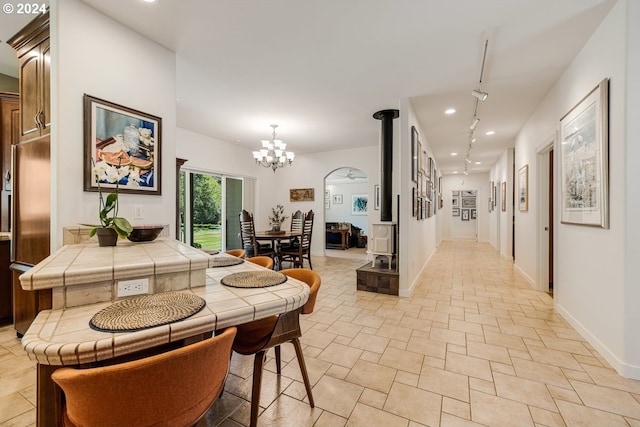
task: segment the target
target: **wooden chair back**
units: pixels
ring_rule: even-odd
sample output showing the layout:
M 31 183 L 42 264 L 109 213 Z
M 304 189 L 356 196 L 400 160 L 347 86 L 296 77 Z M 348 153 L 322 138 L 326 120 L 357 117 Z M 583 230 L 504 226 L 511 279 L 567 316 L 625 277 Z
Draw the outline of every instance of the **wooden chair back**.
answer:
M 293 232 L 302 232 L 303 226 L 303 220 L 304 216 L 302 212 L 303 211 L 297 210 L 296 212 L 292 214 L 291 218 L 291 222 L 290 231 Z
M 220 335 L 170 351 L 141 359 L 103 367 L 80 369 L 64 367 L 52 373 L 52 379 L 63 390 L 66 404 L 62 415 L 65 425 L 119 427 L 123 426 L 194 425 L 217 399 L 224 385 L 229 365 L 232 344 L 236 333 L 236 328 L 229 328 Z
M 303 262 L 306 255 L 310 268 L 312 267 L 310 251 L 312 235 L 314 215 L 314 213 L 311 209 L 304 217 L 302 225 L 301 235 L 297 244 L 290 245 L 281 249 L 280 253 L 283 260 L 293 262 L 295 267 L 303 267 Z

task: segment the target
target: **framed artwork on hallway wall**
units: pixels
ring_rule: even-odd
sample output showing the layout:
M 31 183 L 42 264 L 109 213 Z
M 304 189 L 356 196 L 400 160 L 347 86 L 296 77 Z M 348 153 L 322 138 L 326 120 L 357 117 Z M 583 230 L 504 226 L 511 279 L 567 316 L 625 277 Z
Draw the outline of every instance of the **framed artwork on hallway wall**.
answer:
M 506 210 L 506 200 L 507 196 L 506 187 L 506 182 L 502 182 L 502 194 L 501 209 L 504 213 Z
M 608 103 L 609 79 L 604 79 L 560 120 L 560 170 L 561 192 L 561 223 L 595 226 L 609 229 L 609 206 L 608 155 L 609 145 L 608 136 L 609 110 Z
M 411 132 L 411 178 L 413 182 L 417 182 L 418 178 L 418 158 L 419 154 L 418 147 L 418 140 L 419 136 L 416 128 L 412 125 Z
M 518 178 L 518 189 L 519 211 L 528 211 L 528 165 L 525 165 L 519 169 Z
M 161 195 L 161 167 L 162 157 L 161 132 L 162 118 L 84 94 L 84 191 L 98 191 L 98 184 L 103 191 L 118 188 L 119 192 L 157 195 Z

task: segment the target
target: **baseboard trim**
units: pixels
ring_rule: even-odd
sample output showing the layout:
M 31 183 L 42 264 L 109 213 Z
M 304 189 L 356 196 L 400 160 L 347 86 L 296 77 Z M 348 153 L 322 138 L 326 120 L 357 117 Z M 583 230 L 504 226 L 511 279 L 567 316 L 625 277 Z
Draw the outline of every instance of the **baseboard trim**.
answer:
M 596 349 L 601 356 L 615 369 L 618 374 L 626 378 L 640 380 L 640 366 L 629 364 L 623 361 L 586 328 L 563 307 L 559 304 L 555 303 L 554 305 L 556 310 L 563 318 L 568 321 L 575 330 L 592 346 Z

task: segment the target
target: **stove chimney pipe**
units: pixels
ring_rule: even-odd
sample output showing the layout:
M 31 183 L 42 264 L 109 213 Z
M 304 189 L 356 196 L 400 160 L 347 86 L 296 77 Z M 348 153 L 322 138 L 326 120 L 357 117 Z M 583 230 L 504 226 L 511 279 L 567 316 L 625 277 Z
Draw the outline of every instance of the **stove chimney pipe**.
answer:
M 381 121 L 381 183 L 380 206 L 380 217 L 381 221 L 392 221 L 392 183 L 393 173 L 392 169 L 393 161 L 393 119 L 399 118 L 399 110 L 393 109 L 379 111 L 373 114 L 373 118 Z

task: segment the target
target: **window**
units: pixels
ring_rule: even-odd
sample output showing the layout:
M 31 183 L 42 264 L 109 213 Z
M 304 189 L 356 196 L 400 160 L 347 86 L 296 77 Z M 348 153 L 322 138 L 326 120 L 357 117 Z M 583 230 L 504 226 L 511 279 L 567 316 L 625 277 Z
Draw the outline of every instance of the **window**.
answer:
M 243 179 L 210 173 L 206 173 L 182 169 L 180 175 L 180 221 L 179 240 L 199 249 L 208 250 L 225 250 L 240 247 L 238 215 L 242 208 L 243 192 Z

